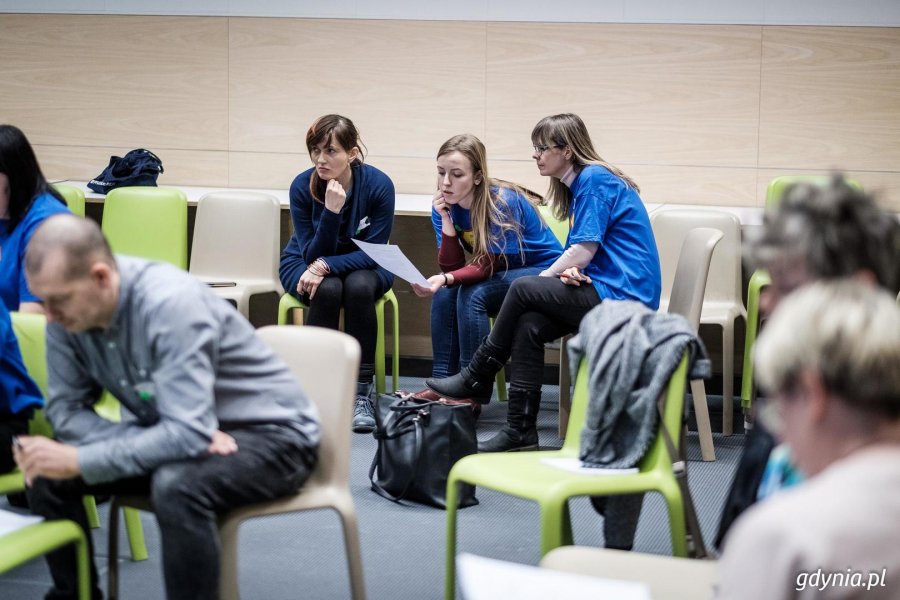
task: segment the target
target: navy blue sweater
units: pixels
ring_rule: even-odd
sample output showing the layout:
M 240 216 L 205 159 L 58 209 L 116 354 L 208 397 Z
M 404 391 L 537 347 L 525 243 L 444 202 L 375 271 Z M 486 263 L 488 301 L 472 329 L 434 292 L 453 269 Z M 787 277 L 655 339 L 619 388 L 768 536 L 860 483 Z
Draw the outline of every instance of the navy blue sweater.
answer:
M 294 231 L 281 256 L 279 275 L 285 291 L 295 294 L 297 285 L 308 264 L 321 257 L 328 263 L 332 273 L 339 275 L 362 269 L 374 269 L 383 281 L 385 289 L 392 287 L 393 275 L 378 266 L 350 240 L 355 239 L 372 243 L 387 243 L 392 229 L 395 201 L 395 190 L 392 182 L 386 174 L 367 164 L 352 166 L 353 179 L 350 193 L 340 213 L 334 213 L 326 209 L 324 203 L 316 201 L 310 193 L 309 184 L 314 169 L 307 170 L 295 178 L 290 189 L 290 210 Z

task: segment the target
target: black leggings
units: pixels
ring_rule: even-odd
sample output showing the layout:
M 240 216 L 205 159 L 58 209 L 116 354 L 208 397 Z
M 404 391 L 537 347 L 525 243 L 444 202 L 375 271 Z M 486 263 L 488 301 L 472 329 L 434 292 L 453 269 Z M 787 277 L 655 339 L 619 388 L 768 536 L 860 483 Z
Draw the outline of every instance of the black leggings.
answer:
M 0 474 L 6 473 L 12 470 L 15 466 L 12 451 L 12 441 L 14 437 L 28 434 L 28 421 L 30 416 L 31 410 L 27 410 L 27 414 L 21 414 L 12 415 L 8 414 L 0 415 Z
M 377 335 L 377 319 L 374 305 L 387 291 L 375 270 L 357 270 L 341 275 L 328 275 L 320 284 L 312 301 L 305 293 L 300 296 L 301 301 L 307 303 L 309 307 L 306 324 L 338 330 L 341 309 L 344 310 L 344 331 L 359 341 L 361 348 L 361 359 L 359 381 L 370 382 L 374 371 L 374 358 Z
M 570 333 L 576 332 L 583 317 L 601 301 L 594 287 L 589 284 L 574 286 L 564 284 L 558 277 L 527 276 L 515 280 L 507 293 L 488 339 L 495 346 L 501 349 L 502 354 L 511 353 L 510 374 L 510 387 L 530 391 L 541 391 L 544 360 L 544 344 Z

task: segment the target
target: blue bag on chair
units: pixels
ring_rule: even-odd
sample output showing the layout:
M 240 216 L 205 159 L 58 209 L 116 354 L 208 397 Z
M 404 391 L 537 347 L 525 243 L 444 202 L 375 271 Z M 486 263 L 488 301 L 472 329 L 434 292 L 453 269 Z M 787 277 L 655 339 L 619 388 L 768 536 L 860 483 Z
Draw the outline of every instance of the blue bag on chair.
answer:
M 107 166 L 102 173 L 88 183 L 87 187 L 97 193 L 105 194 L 112 189 L 129 186 L 156 186 L 158 175 L 164 172 L 161 160 L 151 151 L 144 149 L 130 150 L 124 157 L 112 156 Z

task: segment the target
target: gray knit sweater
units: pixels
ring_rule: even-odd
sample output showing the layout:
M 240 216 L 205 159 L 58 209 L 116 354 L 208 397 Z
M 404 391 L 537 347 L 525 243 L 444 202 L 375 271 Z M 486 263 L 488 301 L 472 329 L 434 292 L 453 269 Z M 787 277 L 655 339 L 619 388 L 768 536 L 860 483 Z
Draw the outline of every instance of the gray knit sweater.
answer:
M 656 403 L 687 348 L 689 355 L 690 380 L 709 378 L 711 367 L 705 348 L 686 319 L 679 315 L 659 314 L 638 302 L 605 300 L 586 315 L 580 324 L 579 333 L 568 344 L 571 367 L 576 372 L 583 355 L 589 363 L 589 404 L 584 427 L 581 433 L 580 456 L 585 466 L 613 468 L 627 468 L 636 466 L 647 451 L 657 432 L 660 421 Z

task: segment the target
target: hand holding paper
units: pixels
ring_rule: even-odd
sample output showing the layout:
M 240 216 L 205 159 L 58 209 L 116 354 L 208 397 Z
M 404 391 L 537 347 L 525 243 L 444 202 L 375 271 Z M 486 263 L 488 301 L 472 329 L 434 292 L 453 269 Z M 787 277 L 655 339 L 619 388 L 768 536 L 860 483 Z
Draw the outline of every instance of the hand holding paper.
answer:
M 398 246 L 389 244 L 374 244 L 353 239 L 352 241 L 368 256 L 383 268 L 406 281 L 426 287 L 430 285 L 427 280 L 403 253 Z

